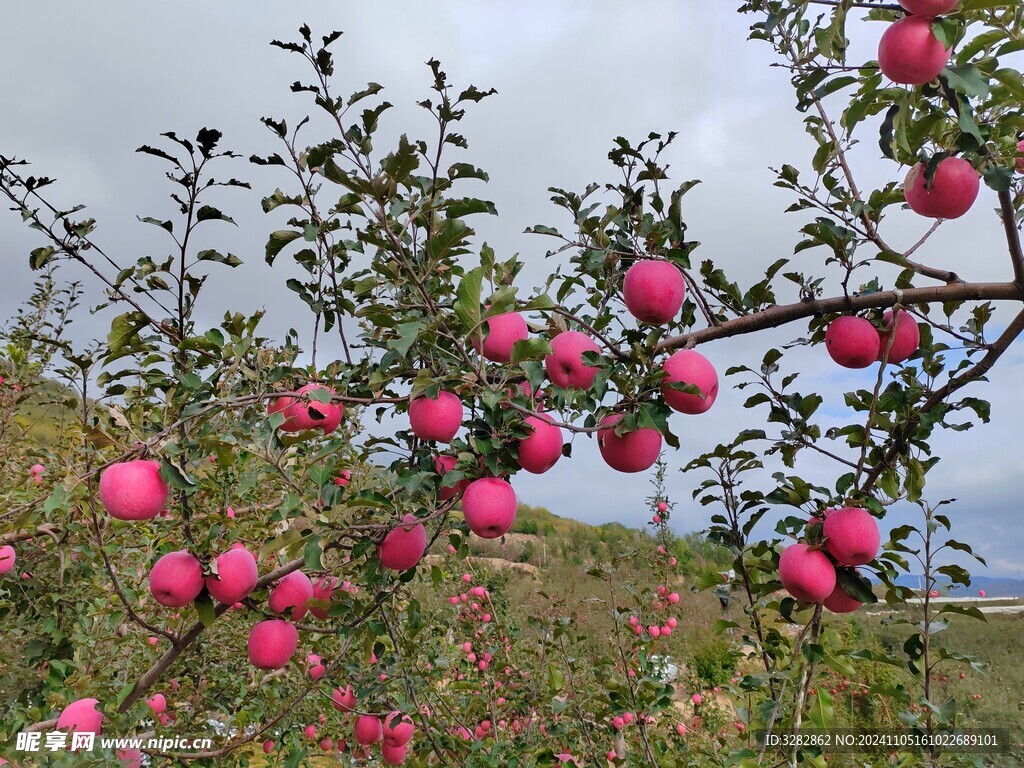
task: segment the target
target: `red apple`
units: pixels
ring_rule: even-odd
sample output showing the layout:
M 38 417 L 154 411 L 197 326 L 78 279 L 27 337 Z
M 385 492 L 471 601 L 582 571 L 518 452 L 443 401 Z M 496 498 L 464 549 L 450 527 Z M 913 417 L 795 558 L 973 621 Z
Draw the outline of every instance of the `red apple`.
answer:
M 115 750 L 115 755 L 118 759 L 122 768 L 141 768 L 142 764 L 142 753 L 140 749 L 134 748 L 127 748 L 125 749 L 119 749 Z
M 920 329 L 914 317 L 909 313 L 903 310 L 899 310 L 895 325 L 895 338 L 887 354 L 887 361 L 894 364 L 901 363 L 908 359 L 918 350 L 920 343 Z M 880 362 L 885 355 L 889 337 L 889 331 L 877 331 L 879 342 L 879 350 L 877 358 Z M 892 328 L 892 310 L 887 310 L 884 315 L 885 328 Z
M 641 428 L 616 436 L 614 427 L 623 418 L 622 414 L 611 414 L 602 418 L 600 422 L 601 429 L 598 433 L 598 444 L 601 455 L 607 464 L 615 470 L 626 473 L 633 473 L 645 471 L 655 463 L 661 451 L 662 437 L 658 430 L 651 428 Z
M 14 546 L 6 545 L 0 548 L 0 575 L 8 573 L 14 569 L 16 561 L 16 554 Z
M 386 746 L 399 747 L 406 745 L 414 735 L 415 727 L 410 717 L 398 711 L 394 711 L 387 715 L 383 724 L 383 741 Z
M 545 366 L 549 379 L 557 386 L 564 388 L 589 389 L 599 369 L 585 363 L 582 356 L 585 352 L 600 353 L 600 348 L 595 341 L 585 334 L 577 331 L 564 331 L 555 336 L 551 342 L 552 353 L 545 357 Z
M 718 375 L 712 364 L 701 354 L 693 350 L 681 350 L 676 352 L 664 362 L 663 367 L 667 375 L 662 384 L 662 391 L 668 405 L 674 410 L 688 414 L 701 414 L 709 410 L 715 402 L 719 389 Z M 666 386 L 672 383 L 684 383 L 696 386 L 701 391 L 699 395 L 676 390 Z
M 422 440 L 448 442 L 453 438 L 460 428 L 463 417 L 463 405 L 458 396 L 451 392 L 440 390 L 436 399 L 432 399 L 425 396 L 416 397 L 410 403 L 408 412 L 411 428 L 414 434 Z
M 296 621 L 301 620 L 306 614 L 308 609 L 307 602 L 313 595 L 313 585 L 308 576 L 299 570 L 290 573 L 280 579 L 270 593 L 268 604 L 271 610 L 277 613 L 282 613 L 291 608 L 291 618 Z
M 811 549 L 805 544 L 798 543 L 789 546 L 782 553 L 779 564 L 779 577 L 784 588 L 797 600 L 814 603 L 821 603 L 831 595 L 836 585 L 836 574 L 834 566 L 825 554 L 820 551 Z
M 931 18 L 947 13 L 956 8 L 960 0 L 899 0 L 900 4 L 908 13 L 920 16 Z
M 920 16 L 909 16 L 890 25 L 881 38 L 878 51 L 878 61 L 882 73 L 896 84 L 921 85 L 934 81 L 945 67 L 951 53 L 936 37 L 932 28 L 932 19 Z
M 226 605 L 233 605 L 249 595 L 255 587 L 258 577 L 258 569 L 255 557 L 244 548 L 232 548 L 215 559 L 217 574 L 207 576 L 205 582 L 208 592 L 219 602 Z
M 92 733 L 100 735 L 102 727 L 103 714 L 96 708 L 98 700 L 94 698 L 84 698 L 72 702 L 66 706 L 58 717 L 55 729 L 69 733 Z
M 623 297 L 628 310 L 635 317 L 642 322 L 656 324 L 668 323 L 677 316 L 685 298 L 685 284 L 683 276 L 679 269 L 669 261 L 645 259 L 636 262 L 627 270 L 623 283 Z
M 980 178 L 978 173 L 969 161 L 956 157 L 948 157 L 941 160 L 938 164 L 930 184 L 926 184 L 926 166 L 921 162 L 911 168 L 904 183 L 904 192 L 906 201 L 912 210 L 922 216 L 939 219 L 956 219 L 967 213 L 977 199 L 980 189 Z
M 1024 140 L 1021 141 L 1017 143 L 1017 147 L 1018 157 L 1015 163 L 1017 171 L 1024 174 Z
M 830 612 L 839 614 L 854 612 L 864 604 L 850 596 L 842 589 L 841 585 L 837 582 L 836 586 L 828 598 L 825 599 L 824 605 Z
M 333 594 L 338 585 L 338 579 L 335 577 L 323 577 L 316 582 L 313 586 L 313 592 L 311 598 L 318 601 L 330 602 Z M 327 619 L 329 609 L 309 606 L 309 611 L 317 618 L 323 620 Z
M 122 520 L 145 520 L 154 518 L 165 509 L 169 494 L 169 487 L 159 474 L 160 462 L 152 460 L 136 460 L 113 464 L 104 470 L 99 480 L 99 498 L 104 507 L 112 517 Z
M 875 327 L 866 319 L 854 316 L 841 316 L 831 322 L 826 332 L 825 344 L 830 357 L 841 366 L 853 369 L 859 369 L 867 367 L 877 360 L 879 349 L 879 334 Z
M 405 571 L 415 567 L 423 556 L 427 545 L 426 530 L 414 514 L 406 514 L 402 521 L 410 525 L 395 528 L 389 531 L 379 546 L 379 556 L 382 566 L 389 569 L 399 571 Z
M 387 765 L 396 766 L 402 765 L 406 757 L 408 748 L 406 745 L 394 746 L 384 744 L 382 747 L 382 759 Z
M 456 466 L 457 462 L 457 458 L 450 455 L 441 454 L 434 457 L 434 463 L 435 471 L 442 477 Z M 470 482 L 467 478 L 459 481 L 453 486 L 443 486 L 440 488 L 439 495 L 440 500 L 445 501 L 464 491 Z
M 155 716 L 163 713 L 166 711 L 166 699 L 164 695 L 160 693 L 158 693 L 144 701 Z
M 472 532 L 483 538 L 492 539 L 502 536 L 510 529 L 515 520 L 517 503 L 516 495 L 512 487 L 506 480 L 490 477 L 476 480 L 470 483 L 463 495 L 462 506 L 465 519 Z
M 326 435 L 337 429 L 343 419 L 343 404 L 339 402 L 322 403 L 313 399 L 294 397 L 282 397 L 268 402 L 268 413 L 283 412 L 286 418 L 280 428 L 284 432 L 297 432 L 313 430 L 320 430 Z M 304 394 L 312 391 L 323 390 L 334 396 L 334 390 L 323 385 L 312 383 L 303 386 L 296 390 L 297 394 Z
M 262 747 L 264 754 L 268 754 L 274 750 L 275 746 L 275 742 L 269 739 L 264 741 Z
M 354 710 L 357 704 L 357 698 L 350 685 L 347 685 L 344 690 L 338 686 L 332 693 L 332 704 L 336 710 L 344 712 Z
M 189 604 L 200 594 L 204 584 L 201 564 L 192 554 L 185 550 L 180 550 L 165 555 L 159 559 L 150 572 L 150 591 L 156 601 L 164 606 L 179 608 Z
M 561 456 L 563 447 L 563 438 L 561 429 L 553 423 L 553 419 L 546 415 L 539 417 L 530 415 L 524 419 L 524 424 L 532 430 L 529 436 L 519 441 L 518 460 L 519 466 L 526 471 L 536 474 L 542 474 L 551 469 Z
M 260 669 L 267 670 L 280 669 L 287 665 L 296 650 L 298 639 L 298 632 L 295 626 L 286 621 L 278 619 L 270 619 L 258 623 L 251 629 L 248 641 L 248 655 L 251 664 Z
M 822 526 L 828 550 L 840 565 L 847 566 L 864 565 L 871 562 L 877 554 L 880 546 L 880 535 L 877 522 L 866 510 L 854 507 L 848 507 L 829 511 Z
M 473 335 L 472 342 L 473 347 L 487 359 L 499 363 L 508 363 L 511 358 L 514 344 L 518 341 L 528 339 L 529 332 L 526 322 L 518 312 L 509 312 L 491 317 L 483 321 L 482 330 L 484 340 L 481 347 L 478 333 Z
M 379 742 L 382 738 L 382 726 L 380 721 L 377 717 L 370 715 L 362 715 L 357 718 L 354 730 L 355 739 L 360 744 L 364 746 L 368 746 Z

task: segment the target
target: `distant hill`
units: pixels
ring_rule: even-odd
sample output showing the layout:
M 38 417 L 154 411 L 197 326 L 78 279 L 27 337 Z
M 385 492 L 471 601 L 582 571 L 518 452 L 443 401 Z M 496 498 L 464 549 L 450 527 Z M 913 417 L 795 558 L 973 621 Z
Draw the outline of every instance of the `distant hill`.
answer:
M 959 585 L 952 586 L 947 582 L 939 587 L 941 592 L 954 596 L 976 596 L 979 590 L 984 590 L 987 597 L 1024 597 L 1024 579 L 972 576 L 970 588 L 965 588 Z M 920 576 L 905 575 L 897 579 L 898 585 L 920 590 L 923 580 Z

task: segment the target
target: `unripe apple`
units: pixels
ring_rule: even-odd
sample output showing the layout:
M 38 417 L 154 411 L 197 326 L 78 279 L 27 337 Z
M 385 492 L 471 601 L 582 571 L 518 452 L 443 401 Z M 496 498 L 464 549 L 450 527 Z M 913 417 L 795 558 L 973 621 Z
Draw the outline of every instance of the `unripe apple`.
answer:
M 977 199 L 980 189 L 980 176 L 970 162 L 958 157 L 946 157 L 939 162 L 930 184 L 926 183 L 926 166 L 919 162 L 910 169 L 903 186 L 906 201 L 912 210 L 922 216 L 939 219 L 956 219 L 967 213 Z
M 616 436 L 614 427 L 623 418 L 622 414 L 609 414 L 601 419 L 600 424 L 602 428 L 598 433 L 598 444 L 601 455 L 607 464 L 615 470 L 626 473 L 633 473 L 645 471 L 655 463 L 661 451 L 662 435 L 656 428 L 640 428 Z
M 320 430 L 326 435 L 337 429 L 343 419 L 343 404 L 339 402 L 322 403 L 316 400 L 296 397 L 282 397 L 268 402 L 268 413 L 283 412 L 286 417 L 280 428 L 282 432 L 297 432 L 313 430 Z M 334 396 L 334 390 L 321 384 L 311 383 L 299 388 L 296 392 L 301 395 L 313 391 L 322 390 Z
M 280 579 L 271 592 L 268 603 L 271 610 L 276 613 L 282 613 L 291 608 L 291 618 L 296 621 L 301 620 L 306 614 L 308 609 L 307 602 L 313 595 L 313 585 L 308 576 L 299 570 L 290 573 Z
M 472 532 L 485 539 L 493 539 L 504 535 L 512 526 L 516 517 L 517 499 L 512 487 L 506 480 L 490 477 L 476 480 L 469 484 L 463 495 L 462 506 L 465 519 Z
M 945 14 L 956 8 L 960 0 L 899 0 L 900 4 L 908 13 L 929 18 L 933 18 L 940 15 Z
M 709 410 L 716 400 L 719 390 L 718 374 L 712 364 L 701 354 L 693 350 L 681 350 L 676 352 L 664 362 L 663 367 L 667 375 L 662 383 L 662 391 L 668 405 L 674 410 L 688 414 L 701 414 Z M 667 384 L 680 383 L 694 385 L 700 390 L 700 395 L 672 389 Z
M 66 706 L 58 717 L 55 729 L 68 733 L 93 733 L 99 735 L 101 732 L 103 715 L 96 707 L 98 700 L 94 698 L 84 698 L 72 702 Z
M 836 583 L 836 574 L 834 566 L 825 554 L 820 551 L 811 549 L 805 544 L 798 543 L 787 547 L 781 555 L 779 565 L 779 576 L 783 586 L 795 599 L 815 603 L 823 602 L 834 590 Z
M 589 389 L 599 369 L 585 363 L 582 356 L 586 352 L 600 353 L 600 348 L 596 342 L 584 333 L 569 330 L 561 332 L 551 340 L 552 353 L 545 357 L 545 366 L 549 379 L 557 386 L 564 388 Z
M 524 423 L 532 433 L 519 441 L 518 462 L 522 469 L 535 474 L 542 474 L 551 469 L 561 456 L 564 442 L 561 429 L 553 423 L 553 419 L 546 415 L 538 417 L 530 415 L 524 419 Z
M 668 323 L 677 316 L 685 298 L 685 284 L 683 276 L 679 269 L 670 262 L 662 260 L 645 259 L 636 262 L 628 269 L 623 281 L 623 297 L 628 310 L 635 317 L 642 322 L 656 324 Z
M 255 587 L 258 577 L 258 569 L 255 557 L 245 548 L 232 548 L 215 559 L 217 574 L 207 576 L 205 580 L 206 587 L 211 596 L 222 604 L 231 605 L 240 601 L 250 594 Z
M 422 558 L 427 546 L 426 530 L 414 514 L 406 514 L 403 518 L 403 523 L 409 524 L 391 530 L 385 536 L 378 549 L 380 561 L 383 567 L 398 571 L 405 571 L 416 566 Z
M 164 555 L 159 559 L 150 572 L 150 591 L 156 601 L 162 605 L 169 607 L 180 608 L 192 602 L 202 590 L 204 583 L 201 564 L 192 554 L 185 550 L 181 550 Z
M 854 316 L 840 316 L 830 323 L 826 332 L 825 343 L 829 355 L 835 362 L 844 367 L 854 369 L 866 368 L 877 360 L 879 349 L 879 333 L 869 320 Z
M 296 649 L 298 641 L 298 631 L 294 625 L 286 621 L 278 619 L 270 619 L 258 623 L 251 629 L 248 641 L 248 654 L 250 663 L 257 668 L 265 670 L 273 670 L 282 668 L 288 664 Z
M 485 337 L 481 346 L 479 334 L 474 334 L 472 341 L 473 348 L 487 359 L 499 363 L 508 363 L 511 358 L 514 344 L 518 341 L 527 339 L 529 334 L 527 324 L 522 315 L 516 312 L 510 312 L 490 317 L 483 321 L 481 332 Z
M 435 471 L 442 477 L 454 468 L 457 463 L 457 458 L 453 456 L 444 454 L 434 456 L 434 463 Z M 439 496 L 440 500 L 445 501 L 464 491 L 470 481 L 464 478 L 456 483 L 454 486 L 442 486 L 439 491 Z
M 354 710 L 357 704 L 357 699 L 350 684 L 343 689 L 339 687 L 332 692 L 332 704 L 336 710 L 344 712 Z
M 394 711 L 387 715 L 383 724 L 383 741 L 386 746 L 397 747 L 406 745 L 411 739 L 414 734 L 415 728 L 412 719 L 408 716 L 398 711 Z
M 913 355 L 918 349 L 920 345 L 920 329 L 915 319 L 910 313 L 900 309 L 897 314 L 895 326 L 895 338 L 886 354 L 890 332 L 889 330 L 877 332 L 879 340 L 879 350 L 877 358 L 880 362 L 887 353 L 887 362 L 895 364 L 902 363 Z M 884 313 L 884 321 L 887 329 L 891 329 L 893 325 L 893 312 L 889 310 Z
M 16 558 L 16 554 L 14 546 L 6 545 L 0 548 L 0 576 L 10 572 L 15 568 Z
M 113 464 L 106 468 L 101 475 L 99 483 L 99 498 L 104 507 L 112 517 L 122 520 L 146 520 L 154 518 L 165 509 L 169 494 L 169 487 L 159 474 L 160 462 L 153 460 L 137 460 Z
M 460 428 L 463 417 L 463 404 L 457 395 L 451 392 L 441 390 L 435 399 L 420 395 L 410 402 L 408 413 L 412 432 L 422 440 L 448 442 L 453 438 Z
M 880 535 L 877 522 L 865 509 L 853 507 L 846 507 L 828 512 L 823 525 L 823 532 L 828 550 L 840 565 L 847 566 L 864 565 L 871 562 L 877 554 L 880 546 Z
M 328 602 L 332 599 L 333 593 L 338 585 L 338 579 L 335 577 L 323 577 L 316 582 L 313 586 L 313 593 L 311 597 L 314 600 Z M 317 618 L 323 620 L 327 619 L 329 608 L 322 608 L 309 606 L 309 611 Z
M 842 589 L 841 585 L 837 582 L 836 586 L 828 598 L 825 599 L 824 606 L 833 613 L 849 613 L 855 611 L 861 607 L 863 603 L 850 596 Z
M 951 53 L 936 37 L 932 28 L 932 19 L 920 16 L 908 16 L 888 27 L 879 42 L 878 61 L 882 73 L 896 84 L 921 85 L 934 81 L 945 67 Z
M 384 744 L 381 752 L 383 761 L 388 765 L 394 766 L 398 766 L 403 764 L 407 754 L 407 745 L 395 746 Z
M 377 717 L 370 715 L 362 715 L 357 718 L 354 729 L 354 735 L 357 742 L 365 747 L 376 743 L 380 741 L 382 737 L 382 726 L 380 721 Z

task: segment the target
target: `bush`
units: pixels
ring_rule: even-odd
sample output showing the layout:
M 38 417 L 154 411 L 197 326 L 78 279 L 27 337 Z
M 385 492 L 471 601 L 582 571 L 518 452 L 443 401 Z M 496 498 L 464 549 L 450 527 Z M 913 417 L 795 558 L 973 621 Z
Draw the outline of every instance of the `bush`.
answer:
M 723 686 L 734 676 L 736 668 L 736 657 L 729 643 L 721 638 L 716 637 L 706 641 L 703 645 L 694 651 L 691 662 L 691 668 L 705 687 Z

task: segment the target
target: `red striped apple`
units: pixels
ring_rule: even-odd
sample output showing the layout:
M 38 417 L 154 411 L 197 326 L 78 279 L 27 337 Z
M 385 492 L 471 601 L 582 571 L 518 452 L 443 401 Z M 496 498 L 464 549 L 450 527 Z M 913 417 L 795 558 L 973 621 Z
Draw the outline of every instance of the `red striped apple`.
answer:
M 600 353 L 600 349 L 596 342 L 584 333 L 569 330 L 561 332 L 552 339 L 551 344 L 552 352 L 545 357 L 545 366 L 549 379 L 556 385 L 563 388 L 590 389 L 599 368 L 585 364 L 582 356 L 586 352 Z
M 258 577 L 257 559 L 248 551 L 242 547 L 232 549 L 219 555 L 215 561 L 217 574 L 206 576 L 205 583 L 208 591 L 220 604 L 231 605 L 240 601 L 251 593 L 255 587 Z
M 249 660 L 252 665 L 262 670 L 273 670 L 282 668 L 288 664 L 296 649 L 298 641 L 298 631 L 294 625 L 282 619 L 270 619 L 258 623 L 251 629 L 247 644 Z
M 910 169 L 903 186 L 906 201 L 912 210 L 922 216 L 940 219 L 956 219 L 967 213 L 977 199 L 980 189 L 980 176 L 971 163 L 959 157 L 948 157 L 941 160 L 936 167 L 934 176 L 929 184 L 926 179 L 926 166 L 922 163 L 918 163 Z
M 712 364 L 702 355 L 694 350 L 678 350 L 664 362 L 663 367 L 667 375 L 662 383 L 662 391 L 668 405 L 674 410 L 688 414 L 701 414 L 709 410 L 716 400 L 719 390 L 718 376 Z M 673 389 L 666 385 L 674 383 L 690 384 L 697 387 L 701 394 L 695 394 Z
M 491 477 L 476 480 L 470 483 L 463 495 L 462 506 L 465 519 L 472 532 L 484 539 L 495 539 L 505 534 L 512 526 L 516 517 L 517 498 L 512 486 L 505 480 Z
M 179 608 L 189 604 L 199 595 L 204 585 L 204 581 L 201 564 L 192 554 L 185 550 L 181 550 L 164 555 L 159 559 L 150 572 L 150 591 L 156 601 L 164 606 Z
M 934 34 L 931 19 L 920 16 L 908 16 L 889 26 L 881 38 L 878 51 L 879 66 L 883 74 L 895 83 L 913 85 L 922 85 L 935 80 L 945 67 L 951 53 Z
M 427 545 L 426 530 L 414 514 L 406 514 L 402 522 L 408 524 L 390 530 L 380 544 L 378 552 L 382 566 L 389 569 L 399 571 L 405 571 L 415 567 L 423 556 Z
M 885 356 L 889 363 L 897 364 L 903 362 L 912 356 L 918 349 L 920 345 L 920 329 L 914 317 L 909 313 L 903 310 L 898 310 L 895 326 L 895 338 L 890 349 L 886 352 L 889 342 L 890 330 L 878 331 L 879 347 L 877 358 L 880 362 Z M 893 325 L 892 319 L 894 314 L 889 310 L 884 313 L 884 321 L 887 329 L 891 329 Z
M 877 360 L 879 349 L 879 333 L 869 320 L 855 316 L 840 316 L 830 323 L 826 332 L 825 341 L 826 348 L 830 356 L 835 362 L 844 367 L 854 369 L 866 368 Z
M 99 498 L 104 507 L 112 517 L 122 520 L 146 520 L 154 518 L 165 509 L 169 494 L 169 487 L 159 474 L 160 462 L 153 460 L 136 460 L 113 464 L 104 470 L 99 480 Z
M 821 603 L 831 595 L 836 585 L 836 571 L 832 563 L 822 551 L 810 549 L 806 544 L 798 543 L 789 546 L 782 553 L 779 564 L 779 577 L 784 588 L 797 600 L 814 603 Z
M 628 269 L 623 281 L 623 297 L 628 310 L 636 318 L 642 322 L 656 324 L 668 323 L 678 315 L 685 298 L 685 282 L 682 274 L 676 266 L 670 262 L 662 260 L 645 259 L 636 262 Z
M 377 717 L 370 715 L 362 715 L 357 718 L 354 729 L 354 735 L 357 742 L 365 747 L 374 744 L 382 740 L 382 726 L 380 721 Z
M 296 621 L 301 620 L 306 614 L 308 609 L 307 602 L 313 595 L 313 585 L 308 576 L 299 570 L 290 573 L 280 579 L 270 593 L 268 604 L 271 610 L 276 613 L 282 613 L 291 608 L 291 618 Z
M 463 417 L 463 405 L 458 396 L 451 392 L 441 390 L 435 399 L 420 395 L 410 402 L 408 413 L 411 429 L 416 436 L 425 441 L 449 442 L 459 430 Z
M 564 442 L 561 429 L 553 423 L 553 419 L 546 415 L 540 417 L 531 415 L 524 418 L 524 424 L 530 429 L 531 433 L 528 437 L 520 440 L 518 450 L 518 463 L 522 469 L 535 474 L 542 474 L 551 469 L 561 456 Z
M 848 507 L 829 511 L 826 516 L 823 528 L 827 549 L 840 565 L 847 566 L 864 565 L 871 562 L 877 554 L 880 546 L 880 532 L 875 518 L 862 508 Z
M 609 414 L 601 419 L 600 424 L 602 428 L 598 433 L 598 444 L 601 455 L 607 464 L 615 470 L 626 473 L 633 473 L 645 471 L 655 463 L 661 451 L 662 437 L 658 430 L 651 428 L 639 428 L 620 435 L 615 434 L 615 425 L 623 419 L 622 414 Z
M 472 342 L 473 347 L 488 360 L 499 363 L 506 363 L 510 361 L 514 345 L 518 341 L 527 339 L 529 334 L 527 324 L 522 315 L 516 312 L 510 312 L 490 317 L 483 321 L 481 333 L 485 336 L 481 346 L 478 333 L 473 335 Z

